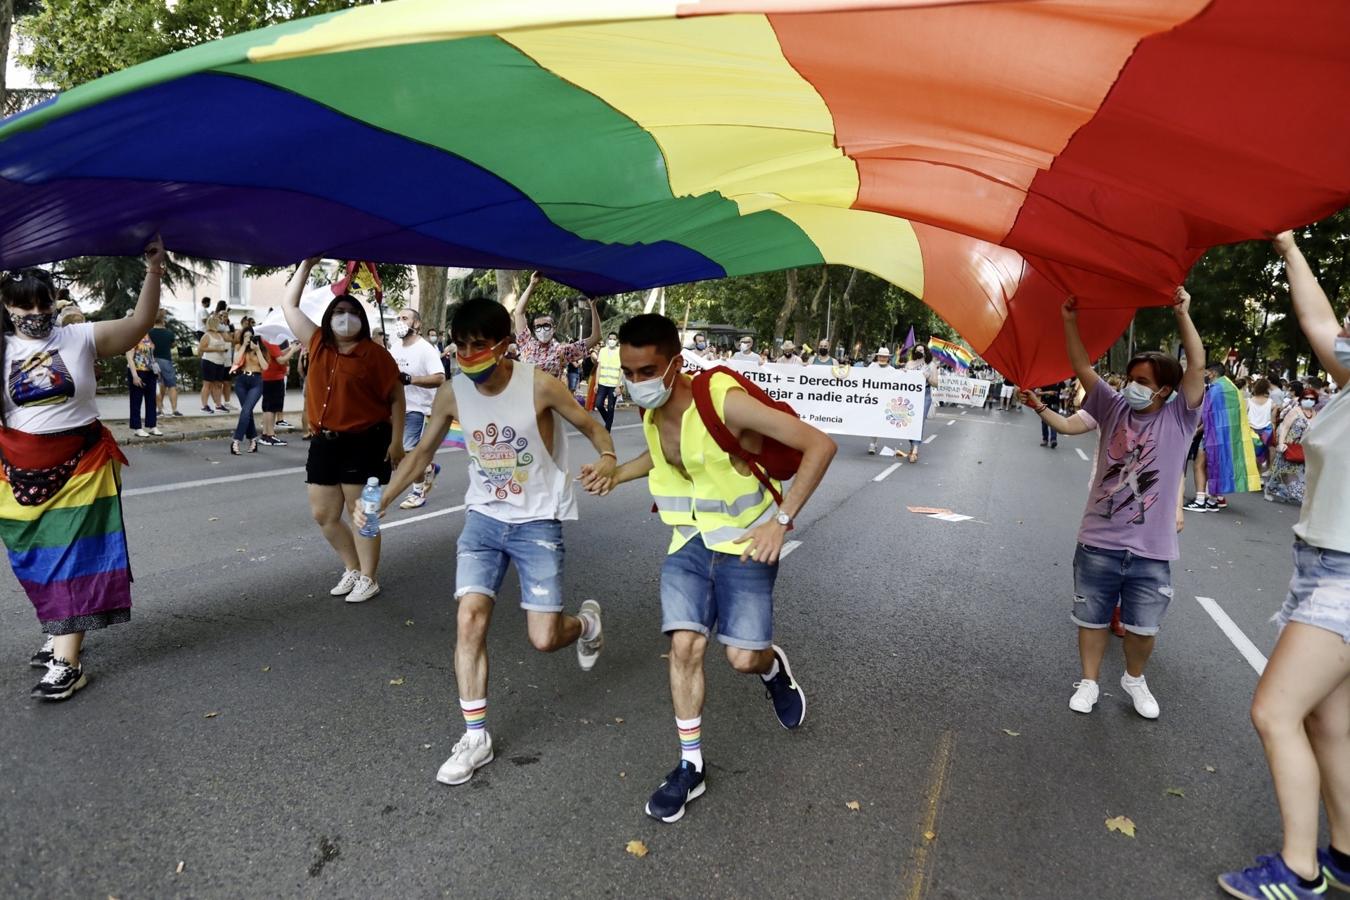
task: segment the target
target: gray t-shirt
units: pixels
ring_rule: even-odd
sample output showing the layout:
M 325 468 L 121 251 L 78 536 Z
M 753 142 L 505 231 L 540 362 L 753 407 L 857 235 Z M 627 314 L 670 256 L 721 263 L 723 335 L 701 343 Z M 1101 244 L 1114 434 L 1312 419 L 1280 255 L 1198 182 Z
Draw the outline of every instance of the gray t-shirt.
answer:
M 1175 560 L 1180 554 L 1174 519 L 1180 482 L 1189 447 L 1200 417 L 1200 407 L 1188 408 L 1183 397 L 1151 414 L 1134 413 L 1120 394 L 1100 379 L 1084 399 L 1082 408 L 1100 424 L 1099 446 L 1092 484 L 1078 536 L 1078 542 L 1103 549 L 1126 550 L 1138 556 L 1156 560 Z

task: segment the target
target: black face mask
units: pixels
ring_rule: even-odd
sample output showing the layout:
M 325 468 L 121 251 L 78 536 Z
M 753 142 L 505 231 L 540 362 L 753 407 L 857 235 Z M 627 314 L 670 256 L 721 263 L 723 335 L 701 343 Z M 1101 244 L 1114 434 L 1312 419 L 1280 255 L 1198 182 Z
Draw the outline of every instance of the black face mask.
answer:
M 51 333 L 55 325 L 56 317 L 55 312 L 48 312 L 15 316 L 11 316 L 16 332 L 26 338 L 40 340 L 47 338 Z

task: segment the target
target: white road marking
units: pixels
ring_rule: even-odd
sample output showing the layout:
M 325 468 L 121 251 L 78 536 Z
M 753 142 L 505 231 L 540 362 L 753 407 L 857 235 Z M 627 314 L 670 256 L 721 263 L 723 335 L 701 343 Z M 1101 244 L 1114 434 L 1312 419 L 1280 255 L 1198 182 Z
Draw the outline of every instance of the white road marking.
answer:
M 1075 451 L 1080 458 L 1084 461 L 1089 461 L 1089 458 L 1080 447 L 1074 447 Z
M 1197 596 L 1197 600 L 1252 667 L 1259 675 L 1263 673 L 1268 660 L 1233 621 L 1214 599 Z
M 305 473 L 305 466 L 294 466 L 265 471 L 139 487 L 122 490 L 122 497 L 140 496 L 168 492 L 282 476 Z M 453 447 L 445 447 L 437 450 L 436 455 L 464 452 L 463 448 Z M 616 431 L 642 427 L 641 423 L 617 426 L 612 430 Z M 568 432 L 568 438 L 583 436 L 576 432 Z
M 968 410 L 964 410 L 959 414 L 963 416 L 967 415 Z
M 794 540 L 785 542 L 780 552 L 780 561 L 796 549 L 802 545 L 802 541 Z
M 458 506 L 397 520 L 381 524 L 381 531 L 392 528 L 415 523 L 463 511 L 466 505 L 458 505 Z
M 948 427 L 955 424 L 957 420 L 953 418 L 954 419 L 949 419 L 946 424 Z
M 874 482 L 879 482 L 885 479 L 897 469 L 900 468 L 901 464 L 897 462 L 892 464 L 876 476 L 873 478 Z
M 938 435 L 935 433 L 928 436 L 928 437 L 923 439 L 922 443 L 925 444 L 931 443 L 936 437 Z

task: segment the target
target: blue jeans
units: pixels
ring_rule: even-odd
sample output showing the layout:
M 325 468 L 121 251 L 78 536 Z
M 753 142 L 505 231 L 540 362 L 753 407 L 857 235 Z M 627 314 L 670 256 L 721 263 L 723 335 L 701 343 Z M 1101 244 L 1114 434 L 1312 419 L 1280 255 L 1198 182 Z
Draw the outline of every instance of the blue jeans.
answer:
M 707 636 L 716 628 L 718 640 L 725 645 L 750 650 L 768 649 L 772 644 L 773 593 L 778 566 L 752 561 L 742 561 L 739 556 L 709 550 L 698 535 L 667 557 L 661 569 L 662 632 L 691 631 Z
M 233 440 L 254 439 L 258 436 L 254 420 L 254 410 L 263 395 L 261 374 L 244 372 L 237 376 L 234 385 L 235 393 L 241 407 L 238 421 L 233 434 Z
M 1075 597 L 1071 618 L 1080 628 L 1107 629 L 1118 602 L 1121 609 L 1121 621 L 1127 631 L 1144 636 L 1156 635 L 1173 596 L 1169 562 L 1134 555 L 1130 551 L 1101 548 L 1079 543 L 1073 560 Z
M 1052 428 L 1048 422 L 1041 420 L 1042 441 L 1053 444 L 1057 444 L 1058 433 Z
M 421 439 L 425 421 L 425 414 L 415 411 L 408 411 L 405 415 L 405 423 L 402 441 L 404 450 L 409 451 L 415 449 Z
M 597 385 L 595 404 L 601 415 L 607 432 L 612 429 L 615 411 L 617 386 L 611 386 Z
M 1296 622 L 1330 631 L 1340 636 L 1346 643 L 1350 643 L 1350 553 L 1316 547 L 1298 539 L 1293 546 L 1294 570 L 1287 598 L 1283 606 L 1274 617 L 1281 629 L 1290 622 Z
M 563 573 L 564 553 L 560 520 L 537 520 L 519 523 L 507 523 L 470 509 L 458 540 L 455 599 L 471 593 L 481 594 L 495 600 L 510 562 L 515 564 L 522 591 L 521 607 L 528 611 L 552 613 L 563 610 Z

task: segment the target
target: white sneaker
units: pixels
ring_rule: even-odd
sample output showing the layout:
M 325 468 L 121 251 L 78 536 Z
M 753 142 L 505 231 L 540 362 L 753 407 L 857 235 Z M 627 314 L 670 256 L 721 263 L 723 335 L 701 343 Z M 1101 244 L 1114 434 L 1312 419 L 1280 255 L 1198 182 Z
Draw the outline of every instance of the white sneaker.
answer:
M 1141 716 L 1147 719 L 1157 719 L 1160 714 L 1160 706 L 1148 688 L 1145 677 L 1141 675 L 1137 679 L 1125 673 L 1121 679 L 1121 687 L 1132 699 L 1135 711 Z
M 438 782 L 449 785 L 458 785 L 469 781 L 476 770 L 491 762 L 494 758 L 492 742 L 489 732 L 483 731 L 478 733 L 468 732 L 456 743 L 449 758 L 440 767 L 435 778 Z
M 158 427 L 150 428 L 150 435 L 159 436 L 163 436 L 164 432 Z
M 143 428 L 134 430 L 133 434 L 138 437 L 150 437 L 150 432 Z
M 358 603 L 366 601 L 376 596 L 381 591 L 379 583 L 368 577 L 358 573 L 356 582 L 346 597 L 346 603 Z
M 596 630 L 593 638 L 589 640 L 579 639 L 576 643 L 578 661 L 582 671 L 590 671 L 594 666 L 604 644 L 600 605 L 594 599 L 588 599 L 581 604 L 579 615 L 582 619 L 593 618 Z
M 1069 702 L 1069 706 L 1073 711 L 1086 714 L 1091 712 L 1099 697 L 1099 687 L 1096 681 L 1084 679 L 1074 683 L 1076 690 Z
M 330 595 L 335 596 L 344 596 L 352 591 L 361 573 L 357 570 L 346 569 L 338 584 L 330 590 Z
M 419 508 L 425 505 L 426 501 L 425 492 L 417 490 L 416 486 L 401 503 L 400 508 L 405 510 Z
M 874 455 L 877 453 L 878 445 L 874 439 L 869 445 L 867 451 L 869 455 Z

